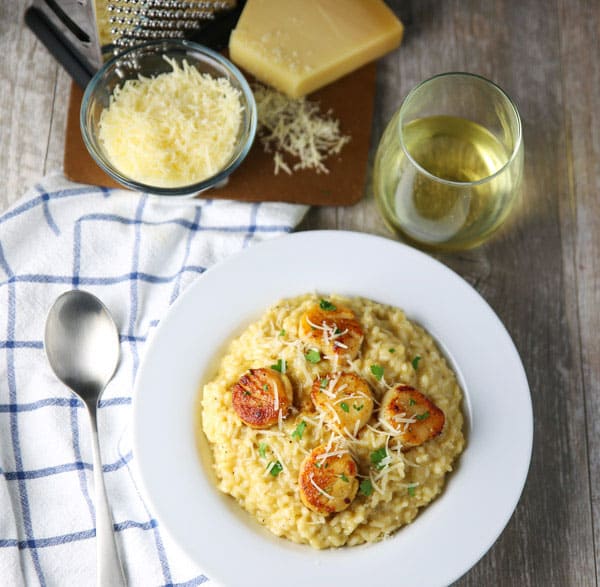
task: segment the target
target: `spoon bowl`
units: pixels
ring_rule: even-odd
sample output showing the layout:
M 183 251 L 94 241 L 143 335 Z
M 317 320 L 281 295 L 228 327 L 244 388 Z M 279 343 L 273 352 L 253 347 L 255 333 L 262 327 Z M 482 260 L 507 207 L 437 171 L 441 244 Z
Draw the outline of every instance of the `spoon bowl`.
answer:
M 53 305 L 47 318 L 45 332 L 45 350 L 52 369 L 58 378 L 82 398 L 89 405 L 94 408 L 100 393 L 113 376 L 119 360 L 119 341 L 117 328 L 106 307 L 94 295 L 78 290 L 73 290 L 60 295 Z
M 45 327 L 44 346 L 49 363 L 56 376 L 84 401 L 89 415 L 93 440 L 93 464 L 96 508 L 97 584 L 103 587 L 124 585 L 125 581 L 114 538 L 112 518 L 105 491 L 97 432 L 97 405 L 99 397 L 116 370 L 120 352 L 118 330 L 109 312 L 99 299 L 89 293 L 79 290 L 73 290 L 61 294 L 54 303 L 48 314 Z

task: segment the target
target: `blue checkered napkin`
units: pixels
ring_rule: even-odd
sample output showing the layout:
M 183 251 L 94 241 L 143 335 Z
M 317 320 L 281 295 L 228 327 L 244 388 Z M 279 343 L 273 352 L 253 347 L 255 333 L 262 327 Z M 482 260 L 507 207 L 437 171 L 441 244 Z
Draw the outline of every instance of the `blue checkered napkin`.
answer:
M 109 190 L 69 183 L 59 174 L 45 179 L 0 219 L 0 585 L 95 585 L 95 540 L 92 459 L 85 409 L 53 375 L 45 358 L 42 341 L 46 313 L 57 296 L 68 289 L 81 288 L 96 294 L 112 311 L 120 331 L 122 357 L 116 374 L 103 395 L 99 417 L 100 436 L 105 482 L 114 517 L 117 540 L 129 585 L 197 585 L 208 581 L 200 569 L 180 552 L 162 530 L 141 497 L 133 470 L 130 433 L 132 385 L 149 335 L 177 296 L 210 265 L 256 242 L 291 232 L 306 211 L 306 206 L 272 203 L 253 204 L 214 200 L 166 200 L 119 190 Z

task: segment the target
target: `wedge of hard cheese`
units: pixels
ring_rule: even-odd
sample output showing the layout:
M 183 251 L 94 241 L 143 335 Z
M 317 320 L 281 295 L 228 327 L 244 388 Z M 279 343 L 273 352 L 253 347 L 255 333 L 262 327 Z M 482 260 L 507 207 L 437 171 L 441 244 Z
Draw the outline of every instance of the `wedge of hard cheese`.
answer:
M 230 38 L 229 50 L 231 60 L 266 84 L 270 85 L 292 97 L 299 97 L 314 91 L 394 49 L 400 44 L 403 33 L 403 25 L 382 0 L 248 0 L 244 8 L 237 25 Z

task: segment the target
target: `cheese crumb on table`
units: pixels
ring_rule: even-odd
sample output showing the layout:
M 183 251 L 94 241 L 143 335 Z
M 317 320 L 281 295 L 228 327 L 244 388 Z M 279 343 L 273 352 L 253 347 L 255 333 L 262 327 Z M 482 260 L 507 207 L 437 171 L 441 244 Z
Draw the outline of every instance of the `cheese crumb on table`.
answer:
M 399 46 L 403 33 L 403 25 L 382 0 L 248 0 L 235 29 L 231 34 L 229 48 L 231 60 L 263 82 L 293 97 L 300 97 L 330 83 Z
M 257 106 L 258 136 L 266 152 L 274 152 L 274 173 L 277 174 L 281 170 L 289 174 L 300 169 L 312 169 L 319 173 L 329 173 L 323 160 L 334 154 L 339 154 L 344 145 L 350 141 L 350 137 L 342 134 L 339 127 L 339 121 L 332 118 L 331 113 L 323 114 L 320 110 L 318 103 L 304 98 L 293 99 L 262 85 L 257 84 L 252 87 Z M 297 162 L 290 166 L 284 157 L 284 153 L 296 158 Z
M 225 78 L 217 78 L 201 73 L 185 60 L 179 65 L 174 59 L 165 58 L 173 70 L 150 78 L 141 76 L 136 80 L 127 80 L 123 86 L 116 88 L 110 100 L 109 107 L 102 112 L 99 124 L 99 139 L 111 164 L 124 176 L 146 185 L 169 188 L 191 185 L 216 174 L 228 164 L 235 149 L 242 120 L 241 93 Z

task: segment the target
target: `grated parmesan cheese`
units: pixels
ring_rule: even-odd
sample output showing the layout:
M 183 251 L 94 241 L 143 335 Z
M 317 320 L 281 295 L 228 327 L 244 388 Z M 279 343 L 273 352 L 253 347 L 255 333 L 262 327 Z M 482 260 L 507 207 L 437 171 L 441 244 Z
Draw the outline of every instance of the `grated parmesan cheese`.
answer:
M 312 474 L 310 474 L 309 479 L 309 480 L 312 485 L 317 491 L 328 499 L 333 499 L 333 496 L 328 493 L 323 489 L 315 482 Z
M 141 183 L 159 187 L 177 187 L 189 185 L 210 177 L 226 166 L 234 151 L 241 123 L 243 110 L 239 92 L 226 78 L 216 78 L 202 73 L 185 61 L 179 65 L 175 60 L 164 57 L 173 70 L 150 78 L 141 76 L 136 80 L 129 80 L 121 87 L 115 88 L 108 107 L 101 114 L 99 125 L 99 139 L 112 165 L 124 175 Z
M 350 137 L 341 134 L 338 120 L 333 119 L 330 112 L 324 115 L 320 110 L 318 103 L 303 98 L 293 99 L 272 89 L 259 84 L 254 84 L 253 91 L 257 106 L 258 126 L 258 135 L 265 152 L 274 152 L 274 175 L 278 174 L 280 170 L 291 175 L 294 170 L 312 169 L 319 173 L 329 173 L 323 161 L 333 154 L 339 154 L 344 145 L 349 142 Z M 286 162 L 283 153 L 299 160 L 292 165 Z

